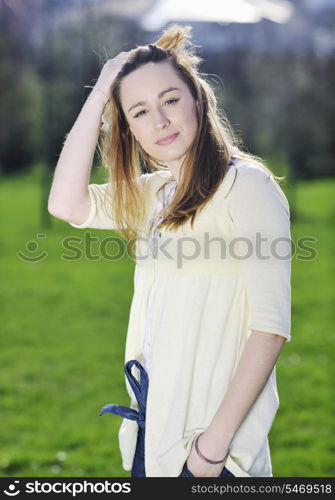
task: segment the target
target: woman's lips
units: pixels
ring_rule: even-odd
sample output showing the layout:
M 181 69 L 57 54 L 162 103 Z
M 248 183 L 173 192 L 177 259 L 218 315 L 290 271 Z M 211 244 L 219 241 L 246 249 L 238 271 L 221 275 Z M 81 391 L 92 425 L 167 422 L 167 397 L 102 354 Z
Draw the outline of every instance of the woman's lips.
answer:
M 180 133 L 176 133 L 165 137 L 156 142 L 155 144 L 160 145 L 165 145 L 169 144 L 175 140 L 179 134 Z

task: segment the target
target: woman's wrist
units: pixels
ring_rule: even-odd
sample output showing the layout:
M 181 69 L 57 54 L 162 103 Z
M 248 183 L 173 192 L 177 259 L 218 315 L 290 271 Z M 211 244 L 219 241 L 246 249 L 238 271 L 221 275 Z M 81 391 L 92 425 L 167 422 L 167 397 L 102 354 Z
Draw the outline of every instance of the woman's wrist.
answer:
M 197 453 L 200 458 L 204 461 L 208 463 L 213 465 L 222 464 L 225 462 L 229 453 L 229 448 L 224 454 L 224 456 L 220 455 L 222 456 L 218 459 L 218 458 L 213 459 L 213 456 L 210 458 L 203 453 L 199 448 L 199 441 L 203 433 L 198 435 L 197 436 L 194 441 L 194 446 Z M 209 453 L 214 453 L 213 451 Z
M 92 99 L 102 103 L 101 104 L 104 106 L 106 105 L 109 99 L 108 97 L 103 90 L 98 87 L 94 86 L 89 96 L 89 99 L 92 100 Z
M 221 460 L 225 457 L 228 452 L 231 441 L 230 436 L 220 436 L 211 429 L 209 427 L 204 433 L 200 435 L 197 444 L 199 449 L 204 456 L 209 459 L 215 461 Z

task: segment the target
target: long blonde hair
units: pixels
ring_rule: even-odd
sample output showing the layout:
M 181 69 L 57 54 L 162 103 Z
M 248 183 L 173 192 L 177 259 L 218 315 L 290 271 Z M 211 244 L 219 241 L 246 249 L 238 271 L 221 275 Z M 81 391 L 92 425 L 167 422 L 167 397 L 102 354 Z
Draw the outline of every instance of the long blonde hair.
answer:
M 101 147 L 99 147 L 104 166 L 108 168 L 109 173 L 108 188 L 110 199 L 105 201 L 107 209 L 111 209 L 111 213 L 117 227 L 116 231 L 128 241 L 135 240 L 138 232 L 144 221 L 145 215 L 140 176 L 143 172 L 168 171 L 166 167 L 147 154 L 136 140 L 130 130 L 120 102 L 120 84 L 123 77 L 149 62 L 169 61 L 178 75 L 187 85 L 195 100 L 198 120 L 197 134 L 185 157 L 181 170 L 180 179 L 173 200 L 161 213 L 163 219 L 159 226 L 174 230 L 189 220 L 193 223 L 197 212 L 203 208 L 216 191 L 225 176 L 228 165 L 233 156 L 253 162 L 262 167 L 278 181 L 286 177 L 276 177 L 260 157 L 242 151 L 241 139 L 236 135 L 223 111 L 218 109 L 215 95 L 204 74 L 200 74 L 198 67 L 202 59 L 195 54 L 194 47 L 190 41 L 191 27 L 173 24 L 167 28 L 155 43 L 137 47 L 124 65 L 111 86 L 111 99 L 107 104 L 103 114 L 106 125 L 101 131 Z

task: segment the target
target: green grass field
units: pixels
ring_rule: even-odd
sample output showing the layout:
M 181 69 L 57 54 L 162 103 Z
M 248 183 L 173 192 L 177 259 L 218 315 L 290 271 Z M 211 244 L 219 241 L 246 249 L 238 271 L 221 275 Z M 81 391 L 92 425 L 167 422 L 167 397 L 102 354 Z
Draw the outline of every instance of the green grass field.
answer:
M 123 364 L 128 317 L 133 290 L 133 262 L 127 258 L 116 261 L 85 256 L 69 259 L 70 252 L 62 247 L 65 237 L 78 237 L 76 246 L 83 253 L 83 234 L 88 231 L 99 240 L 92 244 L 92 253 L 97 255 L 101 240 L 114 233 L 96 230 L 80 230 L 50 216 L 51 228 L 42 228 L 40 224 L 41 200 L 38 169 L 23 176 L 1 181 L 2 218 L 1 245 L 2 278 L 1 282 L 2 328 L 0 351 L 0 404 L 1 424 L 0 447 L 0 476 L 53 477 L 128 477 L 130 473 L 122 469 L 118 443 L 118 431 L 122 417 L 107 415 L 98 417 L 101 407 L 107 403 L 130 404 L 124 383 Z M 318 252 L 313 261 L 303 261 L 295 255 L 292 264 L 292 342 L 285 345 L 277 364 L 277 377 L 280 407 L 270 434 L 270 443 L 274 476 L 300 477 L 335 476 L 334 424 L 334 319 L 331 302 L 334 297 L 334 235 L 331 228 L 334 220 L 334 179 L 299 184 L 297 194 L 298 219 L 292 224 L 292 238 L 295 242 L 302 236 L 317 238 L 316 242 L 308 244 Z M 16 253 L 21 252 L 30 258 L 47 252 L 46 257 L 33 263 Z M 99 173 L 95 173 L 90 182 L 99 182 Z

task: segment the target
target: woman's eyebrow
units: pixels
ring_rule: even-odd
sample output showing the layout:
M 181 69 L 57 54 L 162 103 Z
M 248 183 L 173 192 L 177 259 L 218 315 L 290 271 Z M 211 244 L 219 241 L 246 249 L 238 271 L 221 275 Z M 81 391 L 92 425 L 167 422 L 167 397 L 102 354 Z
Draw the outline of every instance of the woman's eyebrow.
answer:
M 176 90 L 181 90 L 180 88 L 174 87 L 170 87 L 162 91 L 158 94 L 159 99 L 160 98 L 166 93 Z M 131 106 L 128 111 L 129 112 L 134 108 L 138 106 L 142 106 L 145 105 L 145 101 L 141 101 Z

